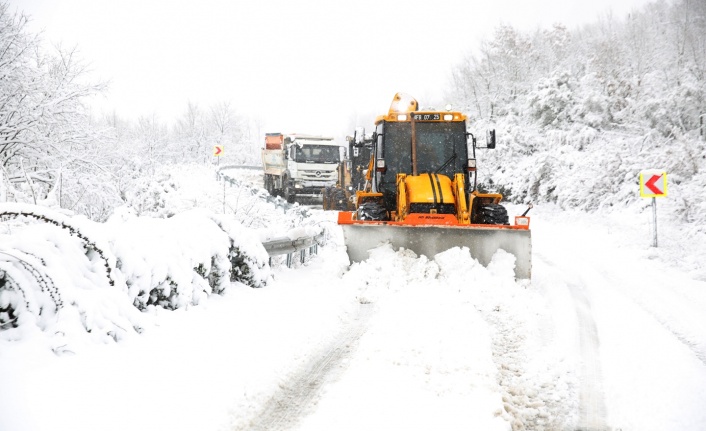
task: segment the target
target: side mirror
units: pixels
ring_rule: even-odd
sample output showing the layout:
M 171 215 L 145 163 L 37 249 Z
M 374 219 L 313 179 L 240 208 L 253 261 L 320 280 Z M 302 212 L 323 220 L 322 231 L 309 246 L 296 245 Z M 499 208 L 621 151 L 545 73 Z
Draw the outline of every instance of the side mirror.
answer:
M 486 147 L 489 149 L 495 149 L 496 145 L 496 132 L 493 128 L 492 130 L 488 130 L 486 136 Z
M 365 129 L 361 127 L 356 127 L 354 135 L 355 143 L 361 145 L 364 143 L 365 137 Z

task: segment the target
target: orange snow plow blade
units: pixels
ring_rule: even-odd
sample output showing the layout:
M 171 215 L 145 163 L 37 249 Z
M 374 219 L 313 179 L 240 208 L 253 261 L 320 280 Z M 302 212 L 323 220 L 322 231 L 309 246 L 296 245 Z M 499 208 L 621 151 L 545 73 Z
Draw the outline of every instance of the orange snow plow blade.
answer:
M 338 215 L 338 224 L 342 227 L 348 256 L 351 262 L 361 262 L 369 257 L 368 251 L 384 243 L 390 243 L 395 250 L 401 247 L 413 251 L 418 255 L 424 255 L 431 260 L 437 254 L 454 247 L 466 247 L 470 250 L 471 256 L 479 261 L 482 265 L 487 266 L 498 249 L 502 249 L 516 257 L 515 275 L 516 279 L 531 279 L 531 232 L 529 228 L 529 217 L 515 217 L 515 225 L 459 224 L 454 214 L 411 214 L 403 221 L 368 221 L 356 220 L 353 212 L 340 211 Z

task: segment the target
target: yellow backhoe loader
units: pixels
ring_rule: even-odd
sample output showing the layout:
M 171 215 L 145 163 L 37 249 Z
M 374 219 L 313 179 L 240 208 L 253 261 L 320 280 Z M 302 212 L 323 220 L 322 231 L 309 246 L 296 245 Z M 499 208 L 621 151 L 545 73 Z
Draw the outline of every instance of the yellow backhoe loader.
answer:
M 495 131 L 489 131 L 485 147 L 478 147 L 475 136 L 467 131 L 467 117 L 460 112 L 428 110 L 419 110 L 417 100 L 399 92 L 394 98 L 387 115 L 377 117 L 364 189 L 355 193 L 355 211 L 339 211 L 338 224 L 342 227 L 348 255 L 352 263 L 368 259 L 368 250 L 386 242 L 397 248 L 402 247 L 431 258 L 436 254 L 456 246 L 469 248 L 472 256 L 486 266 L 499 248 L 516 256 L 515 276 L 519 279 L 531 278 L 531 235 L 527 213 L 514 217 L 514 224 L 510 224 L 506 208 L 500 204 L 503 195 L 496 193 L 482 193 L 477 190 L 476 161 L 476 148 L 495 148 Z

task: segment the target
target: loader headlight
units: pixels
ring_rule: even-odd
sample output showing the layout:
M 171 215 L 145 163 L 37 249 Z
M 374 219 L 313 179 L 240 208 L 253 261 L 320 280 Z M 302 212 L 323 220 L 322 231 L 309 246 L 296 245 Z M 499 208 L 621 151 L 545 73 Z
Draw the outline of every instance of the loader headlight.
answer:
M 445 114 L 443 117 L 444 120 L 447 121 L 452 121 L 453 119 L 453 115 L 451 114 Z
M 384 159 L 377 159 L 376 162 L 376 170 L 379 172 L 384 172 L 385 168 L 386 168 Z
M 406 121 L 407 119 L 407 115 L 405 114 L 400 114 L 397 116 L 397 120 L 400 121 Z
M 469 158 L 467 167 L 468 171 L 475 171 L 476 169 L 476 159 L 474 158 Z

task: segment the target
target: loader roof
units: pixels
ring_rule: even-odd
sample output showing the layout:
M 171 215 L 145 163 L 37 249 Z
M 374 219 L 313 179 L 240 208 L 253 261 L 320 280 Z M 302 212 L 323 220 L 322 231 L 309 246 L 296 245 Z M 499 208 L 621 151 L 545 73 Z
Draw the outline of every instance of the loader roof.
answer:
M 458 122 L 467 120 L 467 116 L 461 112 L 455 111 L 414 111 L 402 113 L 390 111 L 388 114 L 378 116 L 375 121 L 376 126 L 382 121 L 395 122 L 410 122 L 413 120 L 416 122 L 437 122 L 441 123 L 448 122 Z

